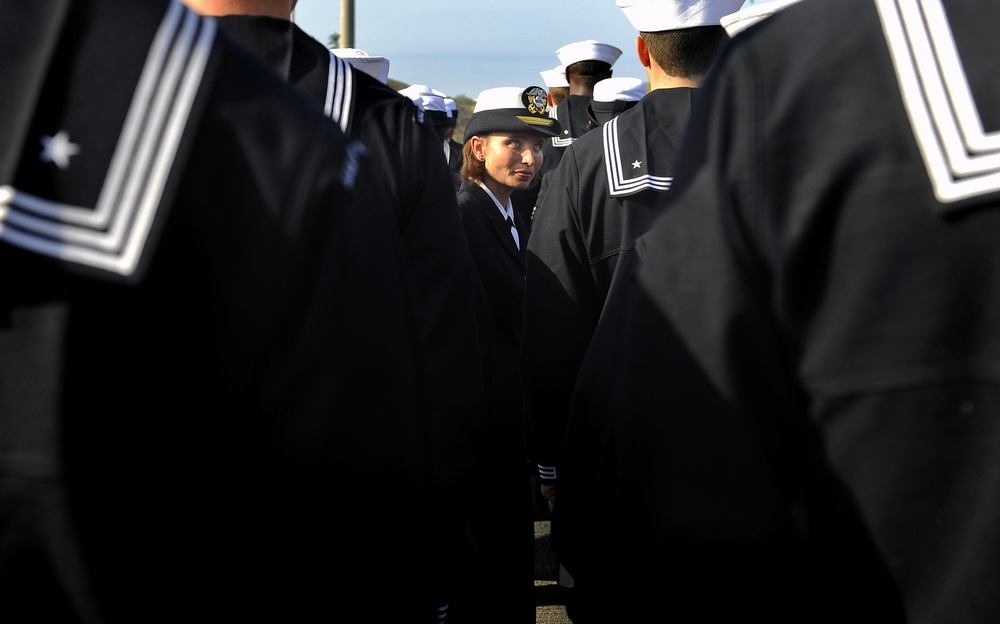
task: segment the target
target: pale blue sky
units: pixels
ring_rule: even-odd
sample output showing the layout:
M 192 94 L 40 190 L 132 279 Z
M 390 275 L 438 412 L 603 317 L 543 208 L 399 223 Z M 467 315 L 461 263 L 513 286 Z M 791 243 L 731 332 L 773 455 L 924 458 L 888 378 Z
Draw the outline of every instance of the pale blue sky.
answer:
M 636 56 L 634 41 L 637 33 L 612 0 L 507 0 L 500 2 L 481 0 L 355 0 L 355 46 L 373 55 L 386 56 L 390 62 L 390 78 L 411 84 L 427 84 L 452 96 L 465 95 L 474 98 L 484 89 L 500 86 L 544 86 L 538 72 L 558 66 L 555 50 L 567 43 L 593 38 L 620 47 L 624 52 L 613 68 L 615 76 L 631 76 L 645 80 L 645 73 Z M 331 33 L 340 32 L 340 0 L 299 0 L 294 19 L 306 31 L 324 44 Z

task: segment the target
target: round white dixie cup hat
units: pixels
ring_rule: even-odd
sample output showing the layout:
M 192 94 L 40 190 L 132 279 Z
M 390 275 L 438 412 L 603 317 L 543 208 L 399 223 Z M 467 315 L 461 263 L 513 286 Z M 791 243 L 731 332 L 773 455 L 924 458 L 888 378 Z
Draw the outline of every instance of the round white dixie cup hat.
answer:
M 379 56 L 372 56 L 357 48 L 331 48 L 331 52 L 335 55 L 344 59 L 355 68 L 377 79 L 383 84 L 387 84 L 390 64 L 387 58 Z
M 557 67 L 539 72 L 540 75 L 545 85 L 548 89 L 557 88 L 568 88 L 569 84 L 565 76 L 565 67 L 559 65 Z
M 760 21 L 770 16 L 784 8 L 800 0 L 770 0 L 764 3 L 759 2 L 755 4 L 744 3 L 744 7 L 732 14 L 721 17 L 720 23 L 726 30 L 728 35 L 732 37 Z
M 646 95 L 646 86 L 644 81 L 638 78 L 630 77 L 613 77 L 597 82 L 594 87 L 593 100 L 599 102 L 628 101 L 637 101 Z
M 722 17 L 736 11 L 742 4 L 744 0 L 616 0 L 616 4 L 623 12 L 635 29 L 641 32 L 656 32 L 704 26 L 719 26 Z
M 612 45 L 592 40 L 586 40 L 568 44 L 558 49 L 555 54 L 564 68 L 576 62 L 592 60 L 601 61 L 612 66 L 621 55 L 623 51 Z
M 445 95 L 441 92 L 426 85 L 419 84 L 415 84 L 399 90 L 399 93 L 409 98 L 423 110 L 427 111 L 443 113 L 450 117 L 452 116 L 445 101 Z

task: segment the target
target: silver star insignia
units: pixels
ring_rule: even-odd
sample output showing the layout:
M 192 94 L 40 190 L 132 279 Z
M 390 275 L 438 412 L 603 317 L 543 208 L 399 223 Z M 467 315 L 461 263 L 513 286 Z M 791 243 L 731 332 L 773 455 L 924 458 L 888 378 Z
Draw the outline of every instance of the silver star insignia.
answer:
M 642 162 L 638 160 L 633 161 L 631 164 L 634 170 L 635 169 L 639 169 L 641 166 Z
M 60 131 L 54 136 L 45 136 L 41 137 L 41 142 L 43 146 L 43 150 L 40 155 L 40 161 L 47 163 L 52 162 L 61 169 L 66 169 L 69 165 L 69 159 L 79 153 L 80 149 L 78 145 L 69 141 L 69 134 L 65 131 Z

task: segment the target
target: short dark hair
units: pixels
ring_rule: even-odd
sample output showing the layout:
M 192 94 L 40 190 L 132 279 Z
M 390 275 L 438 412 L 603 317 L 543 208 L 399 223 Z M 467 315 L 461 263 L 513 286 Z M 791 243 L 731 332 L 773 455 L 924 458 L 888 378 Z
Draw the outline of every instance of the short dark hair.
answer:
M 552 107 L 557 106 L 569 93 L 569 87 L 549 87 L 548 92 Z
M 603 61 L 591 60 L 586 60 L 573 63 L 566 67 L 565 72 L 567 81 L 571 84 L 580 84 L 585 85 L 591 88 L 599 81 L 611 77 L 612 73 L 611 65 Z
M 640 32 L 641 36 L 645 42 L 652 59 L 666 74 L 677 77 L 690 79 L 704 76 L 714 62 L 723 46 L 730 38 L 722 26 L 702 26 L 677 30 L 656 32 Z

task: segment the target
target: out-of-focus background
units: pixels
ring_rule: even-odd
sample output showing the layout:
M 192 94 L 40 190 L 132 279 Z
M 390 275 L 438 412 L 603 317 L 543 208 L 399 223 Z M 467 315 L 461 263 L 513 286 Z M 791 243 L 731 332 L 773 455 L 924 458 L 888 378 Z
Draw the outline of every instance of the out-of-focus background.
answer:
M 554 51 L 565 44 L 593 38 L 618 47 L 624 52 L 613 68 L 615 76 L 632 76 L 645 80 L 645 73 L 634 52 L 636 32 L 613 0 L 550 0 L 544 1 L 510 0 L 500 3 L 477 0 L 470 2 L 446 2 L 439 0 L 354 0 L 354 46 L 371 55 L 385 56 L 390 62 L 389 79 L 406 84 L 426 84 L 458 100 L 457 95 L 475 99 L 481 90 L 501 86 L 545 86 L 538 72 L 555 68 L 559 63 Z M 331 35 L 341 34 L 341 2 L 337 0 L 299 0 L 294 13 L 295 22 L 317 40 L 329 45 Z

